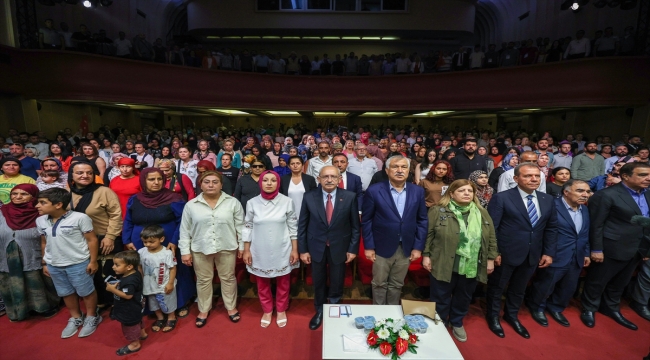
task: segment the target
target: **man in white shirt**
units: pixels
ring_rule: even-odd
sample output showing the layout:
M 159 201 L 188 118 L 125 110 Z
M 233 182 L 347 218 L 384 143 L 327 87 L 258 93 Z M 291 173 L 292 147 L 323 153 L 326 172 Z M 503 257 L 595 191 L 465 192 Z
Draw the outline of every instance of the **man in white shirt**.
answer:
M 617 145 L 614 151 L 615 153 L 616 154 L 605 160 L 605 173 L 608 174 L 612 169 L 614 165 L 618 160 L 627 156 L 628 152 L 628 148 L 624 145 Z
M 365 191 L 370 184 L 373 176 L 378 170 L 377 163 L 373 160 L 366 157 L 367 153 L 367 148 L 365 144 L 361 143 L 355 146 L 356 157 L 349 156 L 349 162 L 347 170 L 351 173 L 356 175 L 360 177 L 362 182 L 362 190 Z
M 406 53 L 403 53 L 400 58 L 397 58 L 395 62 L 396 64 L 396 73 L 399 74 L 407 74 L 409 71 L 411 63 L 410 59 L 406 57 Z
M 25 147 L 30 147 L 35 148 L 38 150 L 39 154 L 38 158 L 39 160 L 43 160 L 49 156 L 49 145 L 40 141 L 38 135 L 35 133 L 30 135 L 29 139 L 30 143 L 26 144 Z
M 584 37 L 585 33 L 584 30 L 579 30 L 576 34 L 576 39 L 571 41 L 568 46 L 564 54 L 564 59 L 577 59 L 581 58 L 588 57 L 590 53 L 591 48 L 590 40 Z
M 483 62 L 485 58 L 485 54 L 481 51 L 481 49 L 480 45 L 476 45 L 473 52 L 470 56 L 470 69 L 478 69 L 483 67 Z
M 612 56 L 616 55 L 619 45 L 619 38 L 613 35 L 613 28 L 608 26 L 605 30 L 605 35 L 601 38 L 596 41 L 594 45 L 594 50 L 595 56 Z
M 63 41 L 62 36 L 53 27 L 53 19 L 46 19 L 44 23 L 46 27 L 39 28 L 39 47 L 42 49 L 65 49 L 62 47 Z
M 141 169 L 148 167 L 153 167 L 154 163 L 154 160 L 152 156 L 146 152 L 145 145 L 143 142 L 137 142 L 135 144 L 136 158 L 135 156 L 136 164 L 136 168 Z
M 499 178 L 498 188 L 497 192 L 501 192 L 517 187 L 517 183 L 514 178 L 514 169 L 510 169 L 502 174 Z M 520 158 L 520 165 L 526 163 L 537 164 L 538 156 L 535 152 L 530 151 L 526 151 L 521 153 Z M 544 173 L 540 169 L 540 174 L 541 178 L 539 186 L 536 190 L 540 192 L 546 193 L 546 178 Z
M 319 157 L 309 159 L 308 165 L 306 173 L 307 174 L 317 179 L 320 173 L 320 171 L 323 167 L 328 165 L 332 165 L 332 157 L 329 155 L 330 151 L 330 147 L 329 143 L 325 141 L 321 141 L 318 145 Z
M 64 49 L 68 49 L 69 50 L 74 49 L 74 45 L 72 41 L 72 38 L 73 32 L 69 31 L 69 27 L 66 22 L 61 22 L 60 25 L 61 30 L 59 32 L 62 38 Z
M 132 44 L 130 40 L 126 39 L 125 34 L 124 32 L 120 31 L 119 34 L 119 38 L 114 41 L 114 44 L 116 48 L 116 56 L 119 57 L 126 58 L 130 58 L 131 54 Z

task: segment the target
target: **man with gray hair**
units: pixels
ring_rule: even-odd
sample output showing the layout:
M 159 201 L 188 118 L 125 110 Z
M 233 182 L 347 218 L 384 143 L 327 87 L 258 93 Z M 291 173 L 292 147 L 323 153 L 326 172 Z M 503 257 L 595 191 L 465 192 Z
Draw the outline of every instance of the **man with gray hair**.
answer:
M 368 187 L 363 198 L 362 210 L 362 223 L 364 238 L 365 257 L 373 263 L 373 275 L 372 284 L 373 304 L 380 305 L 400 305 L 401 291 L 408 268 L 411 262 L 420 258 L 425 245 L 428 227 L 428 220 L 423 188 L 407 181 L 409 171 L 410 161 L 403 156 L 397 155 L 387 159 L 385 171 L 388 175 L 388 181 L 383 181 Z
M 507 171 L 500 175 L 498 185 L 497 192 L 502 192 L 507 190 L 512 189 L 517 187 L 517 183 L 514 179 L 515 175 L 515 170 L 514 168 Z M 520 156 L 520 165 L 525 164 L 533 164 L 535 167 L 538 159 L 538 155 L 532 151 L 523 151 Z M 540 173 L 540 180 L 538 188 L 536 190 L 543 193 L 546 193 L 546 179 L 545 175 L 542 171 L 538 169 Z
M 590 224 L 589 213 L 586 204 L 593 193 L 585 181 L 570 178 L 562 187 L 562 196 L 554 199 L 555 210 L 557 214 L 557 247 L 556 254 L 550 266 L 538 270 L 529 295 L 527 303 L 533 319 L 542 326 L 547 327 L 549 323 L 543 311 L 547 311 L 556 322 L 565 327 L 570 325 L 563 313 L 576 289 L 582 269 L 590 264 L 589 228 Z
M 349 160 L 348 171 L 360 177 L 362 181 L 362 188 L 364 192 L 369 186 L 373 176 L 378 170 L 377 163 L 373 160 L 367 157 L 367 149 L 366 144 L 360 143 L 354 146 L 356 157 L 348 155 Z

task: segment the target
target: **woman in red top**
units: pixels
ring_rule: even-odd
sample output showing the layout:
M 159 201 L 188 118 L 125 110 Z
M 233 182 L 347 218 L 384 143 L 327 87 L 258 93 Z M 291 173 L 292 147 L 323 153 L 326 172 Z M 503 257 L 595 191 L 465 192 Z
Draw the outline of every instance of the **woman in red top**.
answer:
M 130 158 L 121 158 L 117 164 L 119 167 L 120 175 L 112 179 L 109 186 L 117 195 L 120 203 L 123 220 L 127 213 L 126 209 L 129 199 L 134 195 L 142 191 L 138 175 L 138 172 L 135 168 L 135 160 Z
M 60 161 L 62 166 L 62 170 L 67 174 L 68 168 L 69 170 L 71 159 L 72 161 L 72 156 L 65 151 L 60 145 L 56 143 L 52 143 L 50 146 L 50 152 L 49 157 L 56 159 Z

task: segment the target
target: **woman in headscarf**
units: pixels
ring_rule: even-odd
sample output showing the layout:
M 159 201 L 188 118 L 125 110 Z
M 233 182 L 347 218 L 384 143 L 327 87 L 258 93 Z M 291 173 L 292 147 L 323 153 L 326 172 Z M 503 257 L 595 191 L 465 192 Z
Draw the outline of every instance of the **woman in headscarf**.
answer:
M 261 325 L 264 329 L 270 325 L 274 305 L 273 296 L 271 292 L 271 279 L 276 278 L 276 295 L 275 306 L 277 313 L 276 323 L 280 327 L 286 326 L 287 322 L 286 311 L 289 303 L 290 277 L 291 270 L 299 267 L 299 258 L 297 240 L 297 217 L 294 211 L 293 200 L 279 193 L 280 187 L 280 176 L 273 171 L 265 171 L 260 175 L 258 185 L 261 193 L 249 201 L 246 209 L 245 226 L 242 232 L 242 238 L 244 242 L 244 251 L 243 258 L 249 272 L 257 277 L 258 294 L 264 314 L 261 320 Z
M 68 174 L 68 184 L 72 197 L 70 204 L 70 209 L 88 215 L 92 220 L 94 232 L 100 242 L 98 258 L 99 270 L 95 273 L 93 281 L 98 294 L 98 307 L 103 308 L 113 304 L 113 295 L 105 290 L 104 277 L 108 275 L 116 276 L 113 270 L 113 254 L 122 251 L 122 242 L 120 236 L 122 228 L 122 211 L 118 197 L 110 188 L 97 184 L 94 165 L 86 160 L 71 163 Z
M 20 172 L 22 165 L 19 159 L 12 157 L 5 157 L 0 160 L 0 169 L 3 173 L 0 177 L 0 203 L 7 204 L 10 202 L 10 192 L 13 187 L 20 184 L 35 184 L 35 180 L 28 176 L 22 175 Z
M 18 321 L 25 320 L 31 310 L 44 317 L 52 317 L 58 310 L 59 298 L 50 277 L 43 275 L 42 268 L 41 237 L 34 220 L 39 217 L 39 213 L 35 206 L 38 199 L 38 188 L 31 184 L 20 184 L 12 188 L 10 192 L 11 201 L 0 208 L 0 295 L 4 301 L 7 315 L 11 321 Z
M 109 166 L 105 173 L 104 178 L 104 183 L 109 184 L 116 177 L 120 176 L 121 174 L 118 163 L 120 159 L 129 157 L 125 154 L 120 152 L 117 152 L 112 154 L 109 162 Z
M 549 156 L 545 153 L 538 155 L 537 165 L 540 170 L 540 171 L 544 173 L 546 179 L 550 179 L 549 175 L 550 169 L 548 165 L 550 160 Z
M 62 188 L 67 189 L 67 183 L 68 175 L 67 171 L 64 171 L 62 164 L 60 160 L 56 158 L 48 158 L 41 161 L 41 172 L 36 180 L 36 184 L 40 191 L 42 191 L 51 188 Z M 46 180 L 48 178 L 47 174 L 54 171 L 58 172 L 58 178 L 53 182 L 49 181 L 45 182 L 43 178 L 45 174 Z
M 177 171 L 174 160 L 170 159 L 161 159 L 157 167 L 165 174 L 165 187 L 182 196 L 184 201 L 189 201 L 196 197 L 195 187 L 191 179 L 187 176 L 183 174 L 179 174 Z M 208 163 L 214 166 L 210 161 L 203 160 L 197 163 L 197 172 L 198 170 L 198 164 L 202 163 Z
M 99 185 L 105 185 L 104 179 L 99 176 L 99 170 L 94 162 L 90 161 L 83 156 L 76 156 L 71 159 L 71 166 L 78 162 L 83 162 L 91 166 L 91 169 L 92 167 L 95 178 L 95 183 Z
M 273 168 L 273 170 L 281 176 L 291 174 L 291 170 L 288 166 L 289 155 L 287 154 L 283 154 L 278 158 L 279 166 Z
M 488 176 L 486 172 L 481 170 L 476 170 L 470 174 L 469 178 L 476 186 L 476 196 L 479 201 L 481 206 L 486 209 L 494 193 L 494 189 L 488 184 Z
M 129 250 L 138 250 L 144 247 L 140 234 L 145 227 L 155 224 L 160 226 L 164 229 L 165 237 L 163 244 L 174 253 L 176 260 L 181 257 L 177 247 L 180 222 L 185 203 L 180 194 L 173 192 L 165 187 L 165 175 L 161 169 L 155 168 L 146 168 L 141 171 L 139 179 L 142 191 L 132 197 L 128 202 L 122 235 L 125 248 Z M 179 263 L 177 267 L 177 302 L 178 306 L 177 315 L 181 318 L 186 317 L 189 313 L 188 307 L 192 298 L 196 293 L 196 288 L 191 271 L 186 265 Z
M 436 311 L 445 324 L 451 324 L 453 337 L 462 342 L 467 341 L 467 335 L 463 326 L 463 319 L 467 314 L 477 282 L 486 283 L 488 275 L 493 272 L 495 260 L 497 256 L 497 244 L 493 222 L 486 209 L 481 207 L 474 184 L 468 180 L 462 179 L 453 182 L 438 204 L 428 211 L 429 223 L 428 234 L 424 251 L 422 253 L 422 266 L 431 272 L 431 289 L 430 300 L 436 303 Z
M 499 178 L 502 174 L 509 170 L 515 168 L 519 163 L 519 156 L 515 154 L 507 154 L 504 158 L 500 166 L 497 167 L 490 173 L 488 183 L 491 188 L 496 189 L 498 188 Z
M 222 191 L 221 180 L 225 178 L 218 171 L 205 171 L 199 178 L 198 184 L 201 188 L 201 194 L 195 199 L 187 203 L 184 209 L 180 229 L 179 249 L 182 255 L 182 263 L 186 266 L 193 266 L 197 277 L 197 291 L 199 313 L 196 319 L 195 325 L 200 328 L 206 324 L 213 302 L 213 280 L 216 267 L 221 283 L 221 293 L 229 318 L 233 322 L 238 322 L 241 317 L 237 309 L 237 282 L 235 274 L 235 267 L 238 258 L 242 258 L 244 247 L 242 239 L 242 233 L 244 221 L 244 212 L 239 201 Z
M 118 161 L 118 167 L 121 173 L 120 176 L 113 178 L 109 185 L 110 189 L 114 191 L 118 197 L 120 203 L 123 219 L 126 215 L 126 205 L 129 199 L 134 195 L 138 193 L 142 190 L 140 184 L 138 176 L 139 172 L 135 167 L 135 160 L 130 158 L 123 158 Z

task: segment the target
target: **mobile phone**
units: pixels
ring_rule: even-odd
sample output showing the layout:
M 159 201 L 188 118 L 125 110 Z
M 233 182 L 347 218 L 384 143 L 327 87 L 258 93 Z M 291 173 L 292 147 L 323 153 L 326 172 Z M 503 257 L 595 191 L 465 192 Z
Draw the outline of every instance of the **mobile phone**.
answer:
M 130 158 L 137 161 L 137 154 L 132 154 L 131 153 Z
M 109 275 L 103 280 L 107 283 L 111 283 L 112 284 L 119 281 L 119 280 L 112 276 L 113 275 Z

